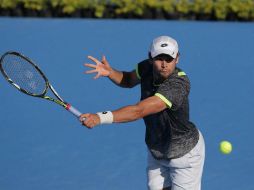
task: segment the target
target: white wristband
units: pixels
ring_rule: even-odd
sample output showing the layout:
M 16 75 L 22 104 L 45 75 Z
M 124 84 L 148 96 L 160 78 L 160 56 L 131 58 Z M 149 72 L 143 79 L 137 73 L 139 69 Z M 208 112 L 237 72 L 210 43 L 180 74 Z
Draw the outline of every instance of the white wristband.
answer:
M 99 116 L 100 120 L 100 124 L 109 124 L 113 123 L 113 115 L 111 111 L 107 111 L 103 112 L 101 112 L 95 113 Z

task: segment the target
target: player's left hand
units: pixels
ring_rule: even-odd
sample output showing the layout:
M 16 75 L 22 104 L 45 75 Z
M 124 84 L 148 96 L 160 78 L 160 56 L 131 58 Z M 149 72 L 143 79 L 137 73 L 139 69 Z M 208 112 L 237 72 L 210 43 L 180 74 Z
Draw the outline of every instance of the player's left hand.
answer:
M 100 119 L 98 115 L 97 114 L 85 113 L 87 114 L 82 114 L 79 119 L 82 124 L 83 125 L 90 129 L 91 129 L 100 124 Z
M 112 70 L 111 66 L 109 65 L 108 61 L 107 61 L 105 56 L 103 56 L 101 61 L 100 61 L 97 59 L 91 56 L 88 56 L 89 59 L 95 63 L 96 64 L 91 64 L 89 63 L 83 64 L 87 67 L 91 68 L 93 70 L 89 70 L 85 72 L 86 74 L 97 73 L 97 75 L 93 78 L 96 79 L 100 77 L 108 77 L 110 74 Z

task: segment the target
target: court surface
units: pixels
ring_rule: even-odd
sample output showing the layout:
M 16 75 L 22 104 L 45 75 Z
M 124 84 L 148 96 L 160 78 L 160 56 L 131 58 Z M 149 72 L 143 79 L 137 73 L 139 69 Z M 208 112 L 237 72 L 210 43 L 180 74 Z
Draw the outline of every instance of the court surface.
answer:
M 192 85 L 190 97 L 190 115 L 191 119 L 203 133 L 206 143 L 206 160 L 202 184 L 204 190 L 253 190 L 254 153 L 253 149 L 254 117 L 253 107 L 254 103 L 254 23 L 165 21 L 112 20 L 60 19 L 30 19 L 0 18 L 0 54 L 10 50 L 19 51 L 28 56 L 36 62 L 46 74 L 59 94 L 83 112 L 94 112 L 117 109 L 122 106 L 134 104 L 139 101 L 140 95 L 139 86 L 132 89 L 122 89 L 112 84 L 108 79 L 104 78 L 93 80 L 93 75 L 87 75 L 83 74 L 86 69 L 82 64 L 89 61 L 86 56 L 91 55 L 97 57 L 106 56 L 112 67 L 122 70 L 131 70 L 135 68 L 136 64 L 143 59 L 147 58 L 148 48 L 152 39 L 160 35 L 170 35 L 177 39 L 179 43 L 181 56 L 179 67 L 183 69 L 189 77 Z M 58 106 L 45 100 L 33 98 L 20 93 L 0 77 L 0 96 L 1 100 L 0 113 L 0 190 L 92 190 L 127 190 L 146 189 L 146 147 L 144 141 L 145 126 L 142 120 L 130 123 L 99 126 L 91 131 L 82 127 L 75 117 Z M 221 140 L 230 140 L 233 145 L 233 152 L 229 155 L 222 155 L 219 151 L 218 147 Z

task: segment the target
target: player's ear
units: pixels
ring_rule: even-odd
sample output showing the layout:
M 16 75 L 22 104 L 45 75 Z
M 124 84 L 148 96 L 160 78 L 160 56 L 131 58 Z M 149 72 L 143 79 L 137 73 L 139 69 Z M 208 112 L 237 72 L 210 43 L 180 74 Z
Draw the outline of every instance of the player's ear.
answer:
M 178 64 L 180 56 L 180 53 L 178 51 L 177 56 L 175 59 L 176 59 L 176 64 Z

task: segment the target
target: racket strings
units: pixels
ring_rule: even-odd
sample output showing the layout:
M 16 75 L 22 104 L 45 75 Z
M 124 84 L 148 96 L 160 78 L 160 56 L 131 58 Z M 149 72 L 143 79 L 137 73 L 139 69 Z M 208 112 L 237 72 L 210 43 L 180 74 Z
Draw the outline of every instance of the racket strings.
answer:
M 2 67 L 6 74 L 11 80 L 14 83 L 19 87 L 24 90 L 31 94 L 38 95 L 39 95 L 43 94 L 46 88 L 46 82 L 45 80 L 39 71 L 30 62 L 23 58 L 12 54 L 10 54 L 5 56 L 5 57 L 2 61 Z

